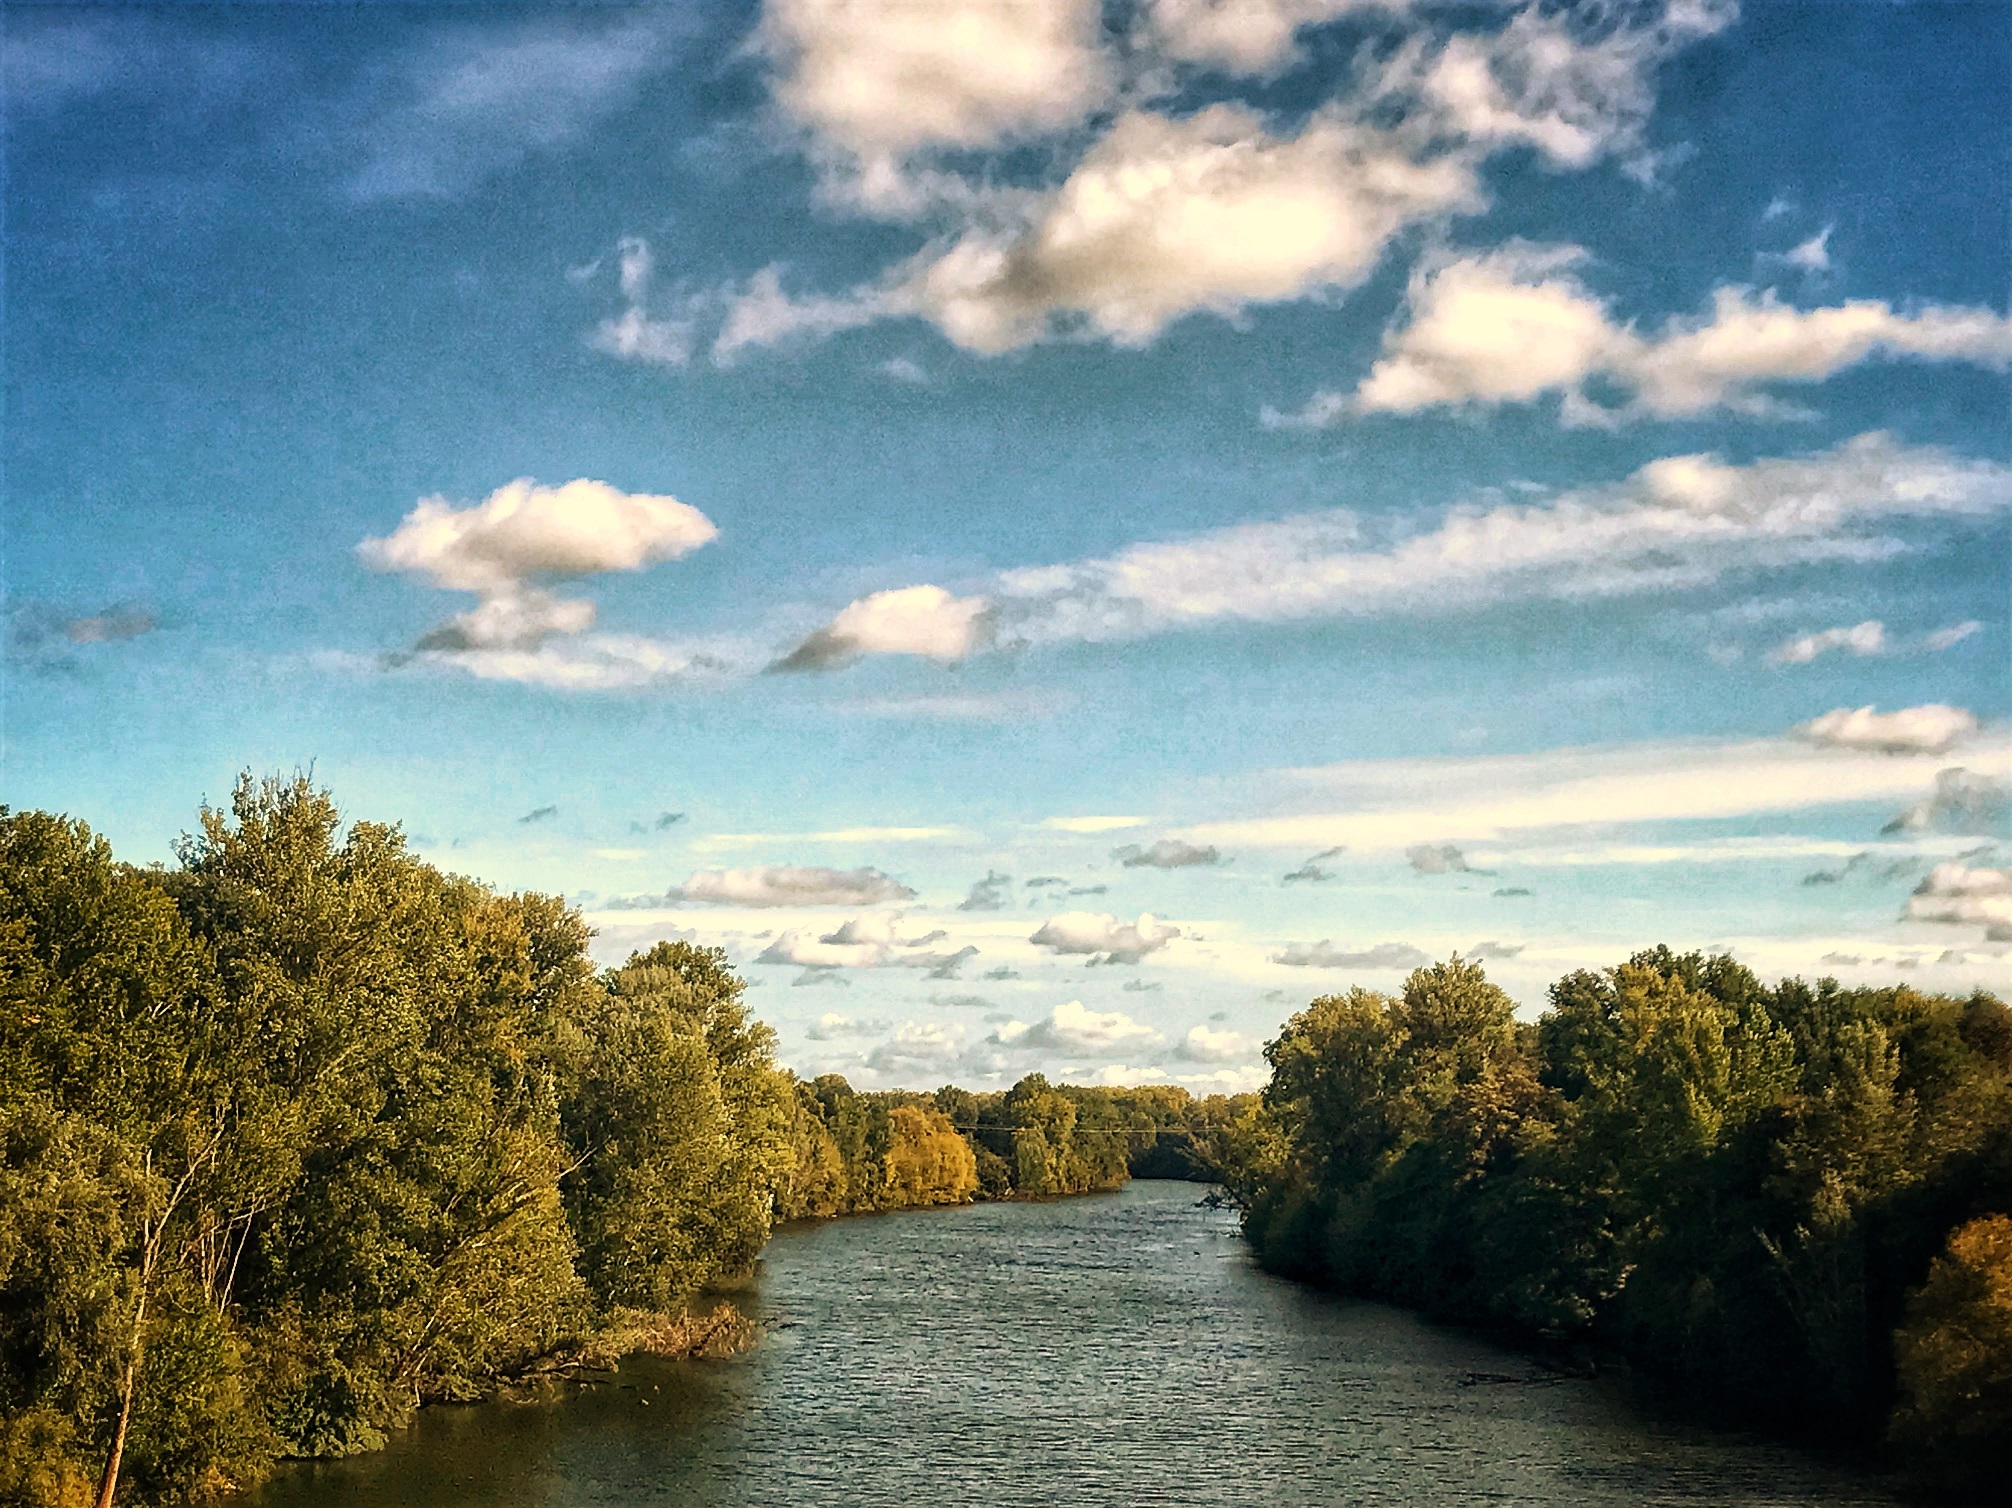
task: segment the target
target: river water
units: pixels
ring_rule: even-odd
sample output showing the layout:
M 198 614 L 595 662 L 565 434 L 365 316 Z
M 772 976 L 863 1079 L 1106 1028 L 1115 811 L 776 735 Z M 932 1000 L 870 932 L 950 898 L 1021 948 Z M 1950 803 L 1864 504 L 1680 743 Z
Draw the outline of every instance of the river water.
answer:
M 750 1354 L 722 1363 L 629 1362 L 612 1382 L 527 1402 L 431 1409 L 379 1455 L 291 1468 L 249 1500 L 257 1508 L 583 1508 L 587 1505 L 1042 1505 L 1501 1505 L 1889 1505 L 1871 1484 L 1783 1449 L 1646 1417 L 1614 1382 L 1548 1378 L 1518 1356 L 1381 1306 L 1344 1302 L 1258 1273 L 1227 1215 L 1197 1208 L 1195 1185 L 1138 1181 L 1119 1193 L 1040 1204 L 1000 1204 L 852 1219 L 785 1229 L 772 1240 L 752 1303 L 766 1334 Z

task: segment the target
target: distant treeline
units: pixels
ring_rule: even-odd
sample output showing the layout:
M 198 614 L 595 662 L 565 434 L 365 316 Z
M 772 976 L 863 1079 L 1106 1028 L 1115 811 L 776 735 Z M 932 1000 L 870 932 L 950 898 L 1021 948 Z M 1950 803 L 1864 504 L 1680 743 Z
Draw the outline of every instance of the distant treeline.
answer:
M 1413 972 L 1397 997 L 1358 989 L 1313 1001 L 1266 1051 L 1274 1075 L 1259 1104 L 1216 1140 L 1215 1160 L 1260 1260 L 1272 1269 L 1571 1348 L 1622 1353 L 1727 1418 L 1890 1444 L 1945 1482 L 1999 1492 L 2012 1465 L 2012 1010 L 1984 993 L 1966 999 L 1788 980 L 1770 989 L 1732 959 L 1656 949 L 1604 973 L 1575 972 L 1551 987 L 1549 1011 L 1527 1024 L 1477 965 L 1457 959 Z
M 747 1275 L 777 1219 L 1114 1187 L 1135 1158 L 1174 1172 L 1188 1131 L 1228 1124 L 1246 1104 L 1190 1101 L 1181 1091 L 1057 1089 L 1034 1077 L 1001 1094 L 856 1094 L 837 1077 L 802 1084 L 774 1064 L 772 1032 L 749 1018 L 723 952 L 670 942 L 597 973 L 580 916 L 552 897 L 500 894 L 412 857 L 396 827 L 342 821 L 326 794 L 301 780 L 240 783 L 228 811 L 205 809 L 171 869 L 126 866 L 80 822 L 0 808 L 0 1505 L 202 1501 L 254 1482 L 280 1457 L 340 1455 L 375 1448 L 424 1401 L 474 1399 L 508 1383 L 575 1374 L 638 1348 L 688 1354 L 738 1343 L 738 1315 L 699 1296 Z
M 898 1091 L 858 1093 L 836 1074 L 796 1083 L 791 1169 L 777 1196 L 778 1215 L 791 1219 L 1016 1197 L 1047 1197 L 1118 1188 L 1131 1176 L 1213 1179 L 1212 1170 L 1193 1149 L 1197 1137 L 1209 1143 L 1256 1103 L 1256 1096 L 1194 1098 L 1178 1087 L 1154 1085 L 1125 1089 L 1056 1086 L 1034 1073 L 1006 1091 L 981 1094 L 949 1086 L 928 1095 Z

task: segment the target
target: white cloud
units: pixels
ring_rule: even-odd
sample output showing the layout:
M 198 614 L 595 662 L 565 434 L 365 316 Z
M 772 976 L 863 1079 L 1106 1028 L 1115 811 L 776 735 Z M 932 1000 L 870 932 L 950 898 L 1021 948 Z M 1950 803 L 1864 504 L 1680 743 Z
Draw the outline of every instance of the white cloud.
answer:
M 926 970 L 929 978 L 954 979 L 963 964 L 979 952 L 970 945 L 952 951 L 932 950 L 929 945 L 940 941 L 947 935 L 940 929 L 915 937 L 901 937 L 899 913 L 885 913 L 850 920 L 829 933 L 817 935 L 814 929 L 786 929 L 757 956 L 755 963 L 788 965 L 816 971 L 894 967 Z
M 1867 620 L 1854 625 L 1836 627 L 1790 638 L 1769 651 L 1767 658 L 1773 664 L 1806 664 L 1833 650 L 1846 650 L 1859 658 L 1884 654 L 1888 646 L 1883 623 L 1877 620 Z
M 1435 526 L 1379 545 L 1346 509 L 1241 525 L 1171 541 L 1138 543 L 1105 558 L 1006 571 L 970 599 L 951 599 L 985 604 L 992 637 L 1002 646 L 1117 640 L 1229 620 L 1282 622 L 1309 618 L 1445 612 L 1517 599 L 1584 599 L 1706 585 L 1732 572 L 1824 561 L 1878 561 L 1904 551 L 1907 545 L 1876 529 L 1909 519 L 1979 519 L 2012 508 L 2012 466 L 1957 458 L 1937 448 L 1904 446 L 1885 434 L 1871 432 L 1809 457 L 1771 458 L 1735 466 L 1712 454 L 1663 457 L 1617 483 L 1586 487 L 1540 502 L 1454 507 Z
M 1655 26 L 1614 26 L 1603 35 L 1575 23 L 1571 11 L 1528 5 L 1495 33 L 1457 33 L 1437 43 L 1416 38 L 1385 67 L 1382 91 L 1414 99 L 1445 130 L 1485 147 L 1529 146 L 1561 168 L 1585 168 L 1606 155 L 1634 149 L 1654 104 L 1654 69 L 1673 51 L 1728 24 L 1736 12 L 1734 5 L 1669 5 Z
M 1088 1009 L 1079 1001 L 1070 1001 L 1056 1006 L 1050 1015 L 1034 1023 L 1006 1022 L 990 1038 L 994 1044 L 1017 1051 L 1045 1050 L 1073 1054 L 1099 1053 L 1160 1042 L 1160 1033 L 1122 1012 L 1103 1013 Z
M 1911 920 L 1956 925 L 1983 926 L 1993 941 L 2012 941 L 2012 869 L 1970 867 L 1954 862 L 1937 865 L 1910 898 L 1905 915 Z
M 910 0 L 766 0 L 758 40 L 775 68 L 774 90 L 782 106 L 831 145 L 864 159 L 889 158 L 937 147 L 982 148 L 1071 126 L 1106 99 L 1112 86 L 1111 68 L 1099 45 L 1101 8 L 1096 0 L 962 0 L 955 8 L 919 7 Z
M 916 1073 L 938 1075 L 951 1073 L 959 1066 L 963 1045 L 962 1032 L 943 1023 L 907 1021 L 866 1056 L 867 1066 L 877 1072 L 893 1075 Z
M 1396 942 L 1387 942 L 1359 949 L 1338 948 L 1324 939 L 1316 943 L 1305 945 L 1294 944 L 1271 958 L 1273 962 L 1287 966 L 1323 969 L 1376 969 L 1409 970 L 1427 965 L 1432 961 L 1427 954 L 1412 945 Z
M 1158 922 L 1150 913 L 1142 913 L 1135 923 L 1124 923 L 1110 913 L 1070 912 L 1050 917 L 1028 940 L 1059 955 L 1089 955 L 1093 963 L 1137 964 L 1141 958 L 1165 946 L 1167 942 L 1181 936 L 1180 928 Z
M 1106 45 L 1098 0 L 977 0 L 948 9 L 919 9 L 909 0 L 768 0 L 757 36 L 777 102 L 803 127 L 827 207 L 924 227 L 930 239 L 848 293 L 788 294 L 774 266 L 737 288 L 686 300 L 681 317 L 652 319 L 638 298 L 596 338 L 616 354 L 682 362 L 693 346 L 686 316 L 724 306 L 714 359 L 794 337 L 826 335 L 884 318 L 923 317 L 963 348 L 990 355 L 1059 336 L 1143 346 L 1178 318 L 1203 311 L 1232 318 L 1250 306 L 1322 296 L 1358 285 L 1405 230 L 1486 207 L 1479 167 L 1495 152 L 1530 146 L 1553 168 L 1580 169 L 1619 153 L 1640 177 L 1673 153 L 1647 153 L 1640 140 L 1662 61 L 1732 18 L 1732 4 L 1677 0 L 1590 20 L 1535 4 L 1473 30 L 1383 24 L 1413 9 L 1407 0 L 1154 0 L 1138 9 L 1122 45 Z M 1220 100 L 1181 115 L 1146 106 L 1176 94 L 1176 68 L 1195 64 L 1245 76 L 1273 74 L 1294 60 L 1299 30 L 1355 11 L 1379 18 L 1387 47 L 1365 49 L 1310 112 L 1289 124 L 1244 103 Z M 979 157 L 999 147 L 1023 151 L 1018 160 Z
M 424 635 L 415 650 L 386 657 L 392 667 L 413 663 L 449 667 L 481 679 L 501 680 L 565 691 L 614 691 L 730 673 L 739 668 L 739 657 L 727 646 L 679 644 L 637 635 L 593 634 L 552 640 L 529 647 L 450 647 L 460 618 Z
M 1820 746 L 1891 753 L 1939 753 L 1978 730 L 1978 719 L 1967 710 L 1942 704 L 1926 704 L 1882 714 L 1870 705 L 1854 709 L 1838 708 L 1796 727 L 1796 736 Z
M 1942 652 L 1971 637 L 1982 629 L 1982 623 L 1976 620 L 1967 620 L 1930 633 L 1923 638 L 1922 647 L 1925 652 L 1932 653 Z
M 823 867 L 771 865 L 695 872 L 676 893 L 684 903 L 752 907 L 871 905 L 914 899 L 914 891 L 875 868 L 841 870 Z
M 1189 1029 L 1176 1051 L 1176 1055 L 1189 1061 L 1204 1063 L 1232 1062 L 1250 1058 L 1255 1047 L 1247 1038 L 1232 1030 L 1216 1030 L 1201 1024 Z
M 1986 308 L 1929 304 L 1902 311 L 1883 301 L 1863 300 L 1805 310 L 1782 304 L 1774 293 L 1721 286 L 1704 316 L 1671 319 L 1653 336 L 1616 322 L 1606 300 L 1589 290 L 1577 271 L 1589 260 L 1582 248 L 1515 243 L 1495 251 L 1428 262 L 1411 279 L 1407 318 L 1386 332 L 1383 353 L 1349 400 L 1322 393 L 1298 418 L 1320 423 L 1358 412 L 1410 413 L 1434 406 L 1526 402 L 1553 391 L 1564 394 L 1566 422 L 1610 423 L 1627 416 L 1688 417 L 1723 408 L 1768 413 L 1778 406 L 1762 391 L 1768 383 L 1816 382 L 1873 357 L 1969 362 L 2000 371 L 2012 364 L 2012 320 Z M 1633 392 L 1624 410 L 1601 409 L 1585 396 L 1584 384 L 1598 376 Z
M 1359 852 L 1404 851 L 1422 829 L 1475 843 L 1526 842 L 1535 833 L 1594 825 L 1714 819 L 1848 804 L 1914 802 L 1933 787 L 1945 760 L 1931 752 L 1882 752 L 1879 746 L 1810 746 L 1802 740 L 1774 739 L 1551 750 L 1540 755 L 1355 762 L 1275 777 L 1252 794 L 1259 815 L 1202 822 L 1186 830 L 1188 838 L 1253 847 L 1296 849 L 1343 842 Z M 2012 768 L 2012 746 L 1979 739 L 1965 753 L 1973 767 L 1997 774 Z M 1689 848 L 1662 857 L 1688 858 Z
M 1410 0 L 1150 0 L 1142 9 L 1137 26 L 1138 40 L 1145 47 L 1173 61 L 1213 68 L 1235 75 L 1270 77 L 1295 62 L 1299 54 L 1297 34 L 1301 29 L 1361 11 L 1401 11 Z
M 976 227 L 940 253 L 926 254 L 906 276 L 911 304 L 961 347 L 990 354 L 1033 343 L 1061 328 L 1078 328 L 1121 345 L 1142 346 L 1180 316 L 1205 310 L 1229 316 L 1250 305 L 1302 298 L 1318 290 L 1351 287 L 1368 275 L 1391 238 L 1416 222 L 1480 206 L 1478 183 L 1469 163 L 1449 157 L 1419 160 L 1395 136 L 1330 113 L 1314 116 L 1292 137 L 1273 136 L 1255 111 L 1219 103 L 1182 119 L 1139 110 L 1120 117 L 1022 228 L 1008 232 Z
M 1827 224 L 1820 232 L 1792 248 L 1782 259 L 1788 265 L 1803 271 L 1812 273 L 1828 271 L 1832 265 L 1827 243 L 1836 226 Z
M 583 479 L 548 488 L 522 478 L 496 490 L 480 504 L 460 509 L 438 495 L 421 501 L 389 537 L 366 539 L 356 548 L 359 557 L 369 568 L 418 576 L 440 587 L 489 595 L 515 593 L 529 580 L 637 570 L 690 553 L 718 536 L 716 527 L 697 509 L 668 496 L 624 493 L 602 482 Z
M 1221 854 L 1212 846 L 1198 846 L 1176 839 L 1162 839 L 1146 847 L 1127 845 L 1113 851 L 1112 856 L 1126 868 L 1141 868 L 1172 869 L 1215 865 L 1221 862 Z
M 899 312 L 886 294 L 872 290 L 842 297 L 814 296 L 793 297 L 781 287 L 781 268 L 772 264 L 753 275 L 744 288 L 726 296 L 726 314 L 710 348 L 713 361 L 726 366 L 744 349 L 773 346 L 795 338 L 820 338 L 869 324 L 891 312 Z
M 1145 818 L 1125 815 L 1086 815 L 1043 819 L 1042 826 L 1056 830 L 1079 834 L 1094 834 L 1131 828 L 1144 825 Z
M 1570 390 L 1620 357 L 1629 337 L 1610 323 L 1604 305 L 1586 291 L 1572 271 L 1587 255 L 1577 247 L 1537 247 L 1517 244 L 1486 255 L 1425 264 L 1410 277 L 1408 322 L 1385 335 L 1384 353 L 1356 391 L 1352 406 L 1331 394 L 1315 400 L 1318 409 L 1300 416 L 1307 422 L 1328 422 L 1354 411 L 1412 412 L 1435 404 L 1525 402 L 1553 390 Z
M 831 622 L 805 639 L 771 668 L 784 671 L 827 669 L 867 654 L 896 654 L 922 656 L 947 662 L 962 659 L 990 640 L 990 604 L 979 598 L 958 598 L 938 586 L 923 585 L 874 593 L 849 604 Z
M 1407 847 L 1405 856 L 1413 869 L 1422 874 L 1466 873 L 1474 872 L 1459 847 L 1449 844 L 1419 844 Z
M 602 482 L 580 479 L 549 489 L 524 478 L 498 489 L 479 504 L 460 509 L 438 495 L 423 499 L 389 536 L 364 539 L 355 552 L 370 569 L 415 576 L 437 587 L 475 593 L 479 602 L 423 635 L 411 650 L 389 657 L 392 666 L 414 662 L 447 665 L 476 676 L 571 690 L 616 689 L 732 668 L 737 650 L 724 643 L 679 645 L 635 635 L 589 634 L 597 615 L 592 601 L 555 595 L 534 582 L 637 570 L 687 554 L 715 538 L 718 530 L 702 512 L 669 496 L 624 493 Z
M 889 1023 L 881 1020 L 859 1019 L 836 1013 L 824 1013 L 805 1033 L 810 1040 L 822 1042 L 869 1036 L 878 1036 L 888 1031 Z

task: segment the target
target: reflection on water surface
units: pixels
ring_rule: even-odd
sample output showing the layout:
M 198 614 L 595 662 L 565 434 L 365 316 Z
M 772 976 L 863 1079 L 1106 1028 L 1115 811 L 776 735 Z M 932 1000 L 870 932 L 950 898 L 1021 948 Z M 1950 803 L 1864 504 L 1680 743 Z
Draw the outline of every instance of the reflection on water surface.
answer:
M 721 1364 L 629 1363 L 613 1383 L 531 1403 L 430 1410 L 383 1454 L 290 1470 L 251 1500 L 256 1508 L 449 1508 L 664 1504 L 1247 1505 L 1322 1504 L 1797 1505 L 1889 1504 L 1872 1486 L 1783 1450 L 1644 1419 L 1610 1383 L 1540 1378 L 1518 1357 L 1382 1307 L 1340 1302 L 1255 1272 L 1228 1216 L 1196 1208 L 1192 1185 L 1140 1182 L 1115 1195 L 861 1218 L 788 1229 L 771 1242 L 755 1307 L 768 1333 L 753 1354 Z

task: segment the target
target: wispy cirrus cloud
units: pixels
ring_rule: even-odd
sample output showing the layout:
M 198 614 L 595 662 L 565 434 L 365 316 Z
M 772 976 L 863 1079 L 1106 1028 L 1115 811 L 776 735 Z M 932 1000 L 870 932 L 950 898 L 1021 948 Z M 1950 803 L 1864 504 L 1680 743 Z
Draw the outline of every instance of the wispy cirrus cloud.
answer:
M 1135 544 L 1107 557 L 1010 570 L 956 600 L 973 616 L 985 614 L 1000 647 L 1115 641 L 1215 624 L 1444 613 L 1510 601 L 1596 599 L 1704 586 L 1728 576 L 1822 561 L 1878 562 L 1909 548 L 1892 534 L 1900 525 L 1978 521 L 2012 510 L 2012 467 L 1869 433 L 1815 454 L 1732 464 L 1715 455 L 1676 455 L 1653 461 L 1620 482 L 1583 487 L 1543 501 L 1454 507 L 1434 525 L 1391 538 L 1347 509 L 1233 526 L 1181 539 Z M 864 597 L 819 632 L 841 640 L 847 616 L 875 600 Z M 852 653 L 868 653 L 864 640 L 852 639 Z
M 844 870 L 815 866 L 764 865 L 742 868 L 696 871 L 671 895 L 686 904 L 765 908 L 800 906 L 867 906 L 914 899 L 915 891 L 876 868 L 866 867 Z
M 691 24 L 673 7 L 652 7 L 602 15 L 573 10 L 500 27 L 441 22 L 386 67 L 367 73 L 338 109 L 348 124 L 337 134 L 352 156 L 342 187 L 356 201 L 456 197 L 534 155 L 557 152 L 578 143 L 606 119 L 633 101 L 647 80 L 670 65 Z
M 1689 821 L 1804 811 L 1842 805 L 1916 803 L 1932 795 L 1944 768 L 1951 720 L 1930 716 L 1808 737 L 1550 750 L 1542 755 L 1353 762 L 1274 776 L 1256 786 L 1253 815 L 1201 821 L 1184 830 L 1188 839 L 1265 848 L 1304 849 L 1318 842 L 1345 843 L 1358 852 L 1409 852 L 1421 831 L 1443 835 L 1425 847 L 1442 852 L 1449 843 L 1515 843 L 1519 852 L 1540 835 L 1593 826 Z M 1963 751 L 1967 767 L 1980 776 L 2002 781 L 2012 771 L 2012 743 L 1981 730 L 1971 733 Z M 1628 862 L 1658 862 L 1660 849 L 1628 844 Z M 1676 844 L 1665 858 L 1710 857 L 1705 851 Z M 1569 852 L 1546 862 L 1570 861 Z
M 1272 962 L 1295 968 L 1405 970 L 1422 967 L 1431 962 L 1427 954 L 1414 946 L 1398 942 L 1387 942 L 1356 949 L 1338 947 L 1325 939 L 1312 944 L 1295 944 L 1272 956 Z

